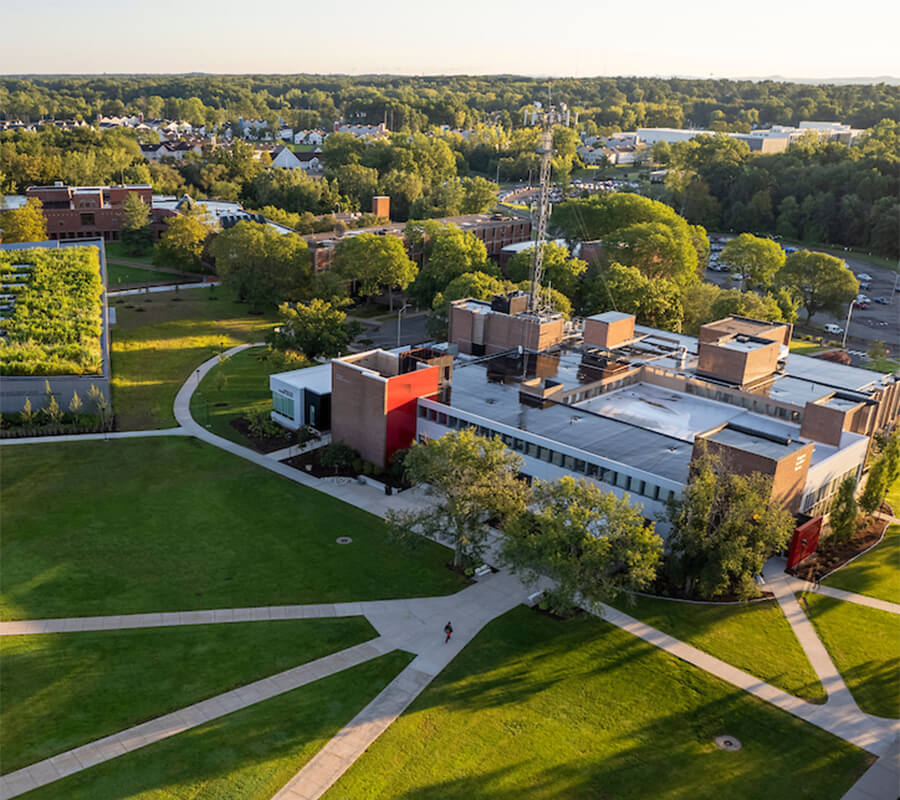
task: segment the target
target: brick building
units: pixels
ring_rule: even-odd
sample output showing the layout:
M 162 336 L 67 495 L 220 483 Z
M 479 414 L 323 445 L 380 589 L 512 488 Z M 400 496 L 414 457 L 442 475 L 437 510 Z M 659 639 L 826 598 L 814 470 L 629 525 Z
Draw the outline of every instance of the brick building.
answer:
M 130 195 L 136 195 L 146 204 L 151 214 L 150 227 L 157 239 L 165 230 L 165 218 L 177 215 L 174 210 L 153 208 L 152 189 L 149 185 L 136 185 L 73 187 L 58 182 L 50 186 L 32 186 L 27 188 L 25 194 L 27 199 L 35 198 L 41 201 L 47 225 L 48 237 L 52 240 L 92 239 L 102 238 L 107 241 L 115 241 L 119 239 L 122 226 L 122 210 L 125 199 Z

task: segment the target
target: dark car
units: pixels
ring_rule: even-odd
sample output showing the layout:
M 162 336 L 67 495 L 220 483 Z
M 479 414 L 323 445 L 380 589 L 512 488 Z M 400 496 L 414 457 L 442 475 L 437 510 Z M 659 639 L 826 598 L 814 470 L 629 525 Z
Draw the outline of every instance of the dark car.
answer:
M 878 304 L 886 305 L 890 305 L 890 299 L 886 297 L 882 296 L 874 297 L 874 302 Z

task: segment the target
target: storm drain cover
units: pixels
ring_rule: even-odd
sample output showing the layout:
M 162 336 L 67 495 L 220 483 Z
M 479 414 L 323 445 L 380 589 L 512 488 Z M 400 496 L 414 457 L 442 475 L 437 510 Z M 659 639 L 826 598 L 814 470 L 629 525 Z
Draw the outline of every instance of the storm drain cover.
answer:
M 733 736 L 723 735 L 715 738 L 715 744 L 718 749 L 729 751 L 736 751 L 740 750 L 742 746 L 739 740 Z
M 348 544 L 352 542 L 352 537 L 342 536 L 336 539 L 336 543 L 341 544 Z

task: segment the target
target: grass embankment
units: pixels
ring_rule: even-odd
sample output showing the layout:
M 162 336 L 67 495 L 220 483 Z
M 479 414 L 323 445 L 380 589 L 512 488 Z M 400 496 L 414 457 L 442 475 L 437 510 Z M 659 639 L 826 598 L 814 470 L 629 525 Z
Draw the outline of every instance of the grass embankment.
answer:
M 860 708 L 866 713 L 893 718 L 900 717 L 900 615 L 830 598 L 825 596 L 807 593 L 804 597 L 806 609 L 811 621 Z
M 193 729 L 70 776 L 29 793 L 28 800 L 120 800 L 125 797 L 137 800 L 268 800 L 410 662 L 412 655 L 397 651 L 249 707 Z
M 391 798 L 449 800 L 453 798 L 538 799 L 595 798 L 690 798 L 694 800 L 791 799 L 839 800 L 872 761 L 865 752 L 737 689 L 600 620 L 583 617 L 562 623 L 520 606 L 489 624 L 324 796 L 328 800 Z M 714 738 L 725 734 L 738 738 L 744 747 L 735 753 L 716 749 Z
M 445 566 L 450 551 L 432 542 L 412 554 L 389 543 L 382 519 L 316 491 L 303 487 L 240 458 L 190 438 L 174 437 L 12 446 L 3 449 L 3 502 L 0 506 L 0 559 L 3 565 L 3 593 L 0 597 L 0 619 L 21 619 L 396 598 L 451 593 L 465 583 Z M 335 539 L 345 534 L 354 540 L 350 545 L 336 544 Z
M 363 617 L 333 619 L 295 620 L 5 637 L 0 638 L 0 690 L 4 709 L 0 724 L 0 749 L 2 753 L 2 772 L 8 772 L 202 700 L 370 639 L 378 634 Z
M 790 343 L 789 348 L 791 353 L 795 353 L 801 355 L 813 355 L 828 349 L 821 344 L 809 341 L 804 341 L 793 339 Z
M 287 367 L 266 348 L 251 348 L 234 355 L 215 367 L 206 374 L 191 399 L 191 413 L 195 420 L 204 425 L 214 434 L 247 446 L 249 441 L 230 424 L 234 420 L 260 411 L 268 413 L 272 410 L 272 395 L 269 386 L 269 377 L 272 373 L 303 367 L 306 361 Z
M 823 582 L 826 585 L 900 604 L 900 525 L 893 525 L 888 528 L 882 541 L 874 548 L 838 570 Z
M 827 698 L 824 690 L 789 624 L 775 601 L 736 605 L 703 605 L 636 596 L 632 599 L 622 598 L 614 606 L 647 624 L 688 643 L 787 692 L 816 703 L 824 703 Z
M 135 430 L 174 427 L 173 403 L 178 389 L 205 360 L 235 345 L 261 341 L 275 322 L 275 315 L 252 316 L 247 305 L 238 303 L 224 290 L 196 289 L 125 298 L 116 304 L 117 324 L 111 328 L 111 348 L 113 405 L 119 430 Z

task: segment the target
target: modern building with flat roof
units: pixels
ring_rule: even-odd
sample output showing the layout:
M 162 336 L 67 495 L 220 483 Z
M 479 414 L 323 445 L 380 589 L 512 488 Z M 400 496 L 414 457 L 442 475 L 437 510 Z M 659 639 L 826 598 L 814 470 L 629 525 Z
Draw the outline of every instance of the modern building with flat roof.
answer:
M 772 494 L 794 513 L 813 516 L 827 513 L 842 478 L 861 474 L 872 435 L 896 425 L 900 408 L 900 382 L 897 377 L 789 353 L 791 325 L 733 316 L 703 326 L 697 338 L 636 325 L 634 316 L 612 311 L 586 318 L 582 327 L 567 323 L 548 329 L 547 344 L 534 348 L 541 326 L 555 322 L 520 310 L 514 296 L 498 296 L 495 303 L 465 299 L 451 307 L 462 315 L 464 325 L 451 318 L 450 343 L 420 349 L 421 356 L 375 351 L 332 361 L 332 434 L 375 461 L 378 455 L 466 427 L 500 439 L 522 457 L 524 476 L 548 480 L 567 475 L 585 477 L 620 496 L 626 495 L 651 519 L 665 511 L 666 502 L 679 496 L 689 478 L 691 462 L 701 444 L 737 473 L 760 472 L 772 478 Z M 401 380 L 405 424 L 392 427 L 389 383 Z M 473 347 L 472 325 L 482 319 L 479 347 Z M 414 409 L 415 426 L 409 426 L 409 412 Z

